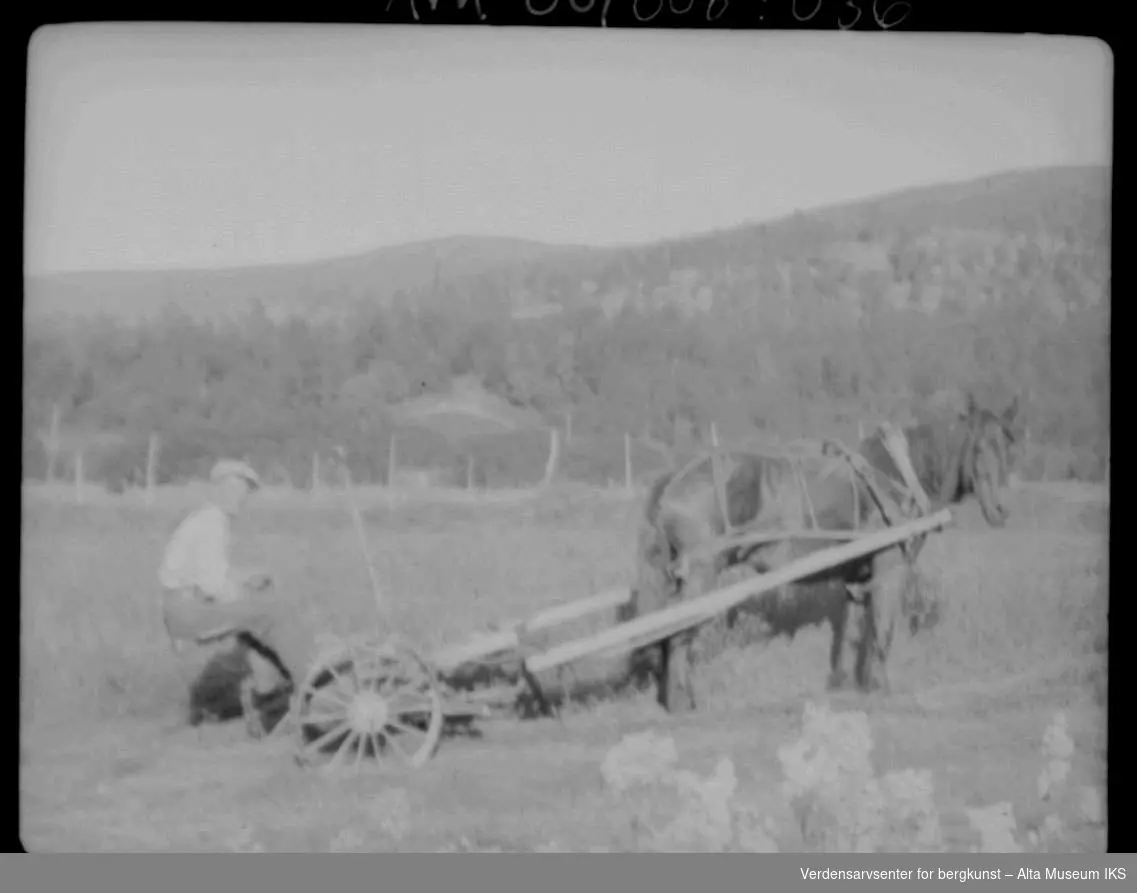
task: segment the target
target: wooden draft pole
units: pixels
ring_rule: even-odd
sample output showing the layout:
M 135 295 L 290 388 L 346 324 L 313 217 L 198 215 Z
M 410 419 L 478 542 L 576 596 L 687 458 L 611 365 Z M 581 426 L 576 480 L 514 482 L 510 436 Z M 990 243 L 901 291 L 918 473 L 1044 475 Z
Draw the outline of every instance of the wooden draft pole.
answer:
M 552 669 L 572 661 L 603 654 L 617 654 L 660 641 L 713 618 L 753 597 L 852 560 L 887 548 L 950 523 L 953 517 L 949 509 L 908 523 L 869 534 L 849 543 L 818 551 L 775 570 L 707 594 L 697 599 L 659 610 L 595 634 L 566 642 L 527 660 L 526 664 L 531 674 Z
M 430 655 L 429 662 L 443 672 L 450 672 L 469 662 L 475 662 L 497 653 L 517 650 L 522 638 L 529 634 L 551 628 L 607 610 L 615 609 L 629 600 L 631 591 L 625 587 L 602 592 L 586 598 L 551 607 L 525 620 L 506 621 L 500 624 L 504 629 L 441 648 Z

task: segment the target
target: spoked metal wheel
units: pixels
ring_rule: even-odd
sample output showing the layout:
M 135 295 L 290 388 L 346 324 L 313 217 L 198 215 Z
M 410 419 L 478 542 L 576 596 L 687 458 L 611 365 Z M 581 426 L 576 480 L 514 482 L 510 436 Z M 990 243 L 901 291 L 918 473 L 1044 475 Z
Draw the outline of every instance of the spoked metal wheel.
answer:
M 294 709 L 300 762 L 331 770 L 349 767 L 356 771 L 367 758 L 376 762 L 392 758 L 418 768 L 430 759 L 438 744 L 443 723 L 442 706 L 431 667 L 407 645 L 388 643 L 340 643 L 318 657 L 298 691 Z

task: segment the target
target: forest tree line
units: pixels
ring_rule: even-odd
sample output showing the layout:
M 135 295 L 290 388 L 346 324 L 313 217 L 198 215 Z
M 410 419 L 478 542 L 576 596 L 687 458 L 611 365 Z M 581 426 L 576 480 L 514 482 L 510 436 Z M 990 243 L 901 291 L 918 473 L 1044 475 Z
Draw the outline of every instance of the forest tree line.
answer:
M 455 379 L 469 380 L 562 431 L 562 476 L 599 483 L 623 479 L 625 433 L 635 438 L 637 470 L 661 466 L 667 452 L 698 448 L 714 424 L 721 438 L 849 436 L 858 423 L 920 416 L 946 391 L 973 392 L 997 409 L 1017 393 L 1030 434 L 1022 475 L 1100 479 L 1104 473 L 1109 431 L 1109 317 L 1108 218 L 1094 216 L 1100 202 L 1083 198 L 1033 206 L 1028 213 L 985 209 L 987 219 L 897 223 L 887 218 L 796 217 L 773 227 L 752 227 L 683 242 L 519 265 L 472 276 L 433 280 L 383 301 L 360 299 L 328 319 L 272 316 L 270 295 L 247 315 L 225 320 L 200 319 L 177 309 L 132 326 L 106 317 L 27 327 L 25 339 L 23 477 L 47 477 L 46 437 L 53 413 L 73 443 L 98 442 L 85 459 L 85 476 L 117 487 L 141 473 L 152 434 L 160 438 L 159 483 L 200 476 L 218 454 L 248 456 L 272 479 L 302 487 L 311 481 L 313 456 L 343 446 L 359 480 L 385 481 L 389 442 L 398 429 L 391 409 L 421 394 L 445 392 Z M 549 436 L 541 428 L 458 449 L 427 432 L 399 431 L 399 464 L 465 468 L 464 450 L 477 452 L 480 479 L 487 484 L 533 482 L 541 477 Z M 520 318 L 519 300 L 554 305 L 550 315 Z M 69 474 L 62 459 L 55 475 Z

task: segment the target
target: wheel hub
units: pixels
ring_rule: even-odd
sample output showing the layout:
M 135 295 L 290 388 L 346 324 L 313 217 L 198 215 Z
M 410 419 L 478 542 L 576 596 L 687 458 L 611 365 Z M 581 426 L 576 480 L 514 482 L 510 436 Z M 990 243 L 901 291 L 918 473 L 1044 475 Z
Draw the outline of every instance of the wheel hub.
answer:
M 351 708 L 351 723 L 356 729 L 370 733 L 375 733 L 383 730 L 387 724 L 389 713 L 386 700 L 374 692 L 361 692 L 354 701 Z

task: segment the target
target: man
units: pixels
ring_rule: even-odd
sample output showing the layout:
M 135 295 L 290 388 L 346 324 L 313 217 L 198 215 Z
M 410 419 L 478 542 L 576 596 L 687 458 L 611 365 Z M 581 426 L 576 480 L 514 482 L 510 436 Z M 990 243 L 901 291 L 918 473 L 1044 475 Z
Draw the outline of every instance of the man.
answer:
M 167 631 L 176 640 L 201 643 L 245 632 L 274 653 L 276 661 L 270 661 L 250 648 L 249 655 L 254 677 L 242 685 L 242 701 L 251 733 L 263 733 L 258 714 L 252 708 L 252 692 L 264 694 L 274 690 L 281 680 L 297 681 L 296 674 L 305 670 L 307 642 L 291 629 L 282 604 L 273 594 L 273 579 L 266 572 L 233 568 L 230 562 L 231 522 L 260 483 L 255 471 L 242 461 L 222 460 L 213 467 L 210 478 L 216 489 L 212 500 L 189 515 L 176 529 L 166 547 L 159 573 Z

